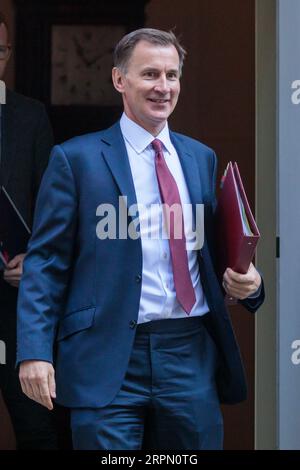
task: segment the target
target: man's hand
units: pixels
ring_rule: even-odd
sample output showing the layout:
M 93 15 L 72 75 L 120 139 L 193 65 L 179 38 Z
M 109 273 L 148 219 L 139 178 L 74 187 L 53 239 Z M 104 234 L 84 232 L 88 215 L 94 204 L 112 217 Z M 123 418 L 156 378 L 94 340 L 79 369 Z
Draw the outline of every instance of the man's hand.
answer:
M 18 287 L 20 282 L 21 277 L 23 272 L 23 261 L 25 257 L 25 253 L 17 255 L 14 258 L 9 261 L 4 272 L 3 276 L 4 280 L 14 287 Z
M 44 406 L 50 410 L 54 409 L 53 408 L 52 398 L 56 398 L 56 388 L 54 374 L 54 369 L 51 363 L 49 363 L 44 361 L 29 360 L 21 362 L 19 376 L 23 393 L 25 393 L 28 397 Z
M 224 289 L 228 295 L 236 299 L 242 300 L 247 298 L 253 294 L 257 291 L 261 284 L 261 277 L 260 275 L 252 263 L 251 262 L 248 272 L 245 274 L 240 274 L 236 272 L 229 268 L 227 268 L 223 276 L 223 285 Z

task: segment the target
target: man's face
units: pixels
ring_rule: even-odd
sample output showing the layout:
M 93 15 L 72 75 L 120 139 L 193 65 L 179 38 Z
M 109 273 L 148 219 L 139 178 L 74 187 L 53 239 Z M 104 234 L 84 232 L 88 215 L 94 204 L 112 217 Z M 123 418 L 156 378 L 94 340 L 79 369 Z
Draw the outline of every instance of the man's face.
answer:
M 177 50 L 173 45 L 167 46 L 163 46 L 152 44 L 142 39 L 135 47 L 129 60 L 126 74 L 122 73 L 119 69 L 114 68 L 113 73 L 113 79 L 115 87 L 122 94 L 125 113 L 131 119 L 154 135 L 158 134 L 164 126 L 168 118 L 173 111 L 176 105 L 180 91 L 179 70 L 179 56 Z
M 8 34 L 6 26 L 2 22 L 0 25 L 0 79 L 2 79 L 10 56 L 10 51 L 7 51 L 7 47 L 9 47 L 10 46 L 8 42 Z M 5 58 L 1 60 L 2 53 L 5 57 Z M 6 49 L 6 53 L 4 52 Z

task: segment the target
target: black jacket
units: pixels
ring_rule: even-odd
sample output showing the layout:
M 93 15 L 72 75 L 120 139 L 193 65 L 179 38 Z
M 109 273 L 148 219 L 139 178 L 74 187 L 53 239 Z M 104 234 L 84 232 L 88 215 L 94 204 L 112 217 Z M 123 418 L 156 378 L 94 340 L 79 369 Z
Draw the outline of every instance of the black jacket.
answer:
M 51 149 L 53 145 L 53 135 L 49 120 L 44 107 L 40 102 L 26 97 L 11 91 L 7 91 L 7 104 L 2 105 L 1 132 L 1 156 L 0 179 L 1 183 L 6 189 L 24 218 L 27 224 L 31 227 L 35 200 L 43 173 L 47 165 Z
M 2 105 L 1 116 L 1 151 L 0 182 L 6 189 L 29 227 L 32 225 L 35 201 L 43 173 L 47 165 L 51 149 L 53 145 L 53 133 L 44 105 L 37 101 L 8 90 L 6 98 L 6 104 Z M 0 274 L 0 295 L 2 303 L 9 298 L 16 298 L 18 290 L 7 285 Z

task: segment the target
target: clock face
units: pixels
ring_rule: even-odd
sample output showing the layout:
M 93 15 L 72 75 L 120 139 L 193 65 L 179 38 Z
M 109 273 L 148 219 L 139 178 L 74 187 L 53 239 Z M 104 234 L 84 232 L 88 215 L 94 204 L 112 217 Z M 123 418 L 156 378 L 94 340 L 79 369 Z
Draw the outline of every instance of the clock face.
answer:
M 120 105 L 121 100 L 118 92 L 114 89 L 111 78 L 111 72 L 113 64 L 113 51 L 116 44 L 126 32 L 124 27 L 111 25 L 53 25 L 52 30 L 52 62 L 51 105 L 90 105 L 113 106 Z

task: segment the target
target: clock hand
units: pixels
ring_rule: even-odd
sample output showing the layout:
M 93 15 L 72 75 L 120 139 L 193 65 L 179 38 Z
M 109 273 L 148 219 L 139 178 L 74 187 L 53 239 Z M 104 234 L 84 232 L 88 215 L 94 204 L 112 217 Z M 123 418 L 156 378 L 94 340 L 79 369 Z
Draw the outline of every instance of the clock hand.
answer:
M 73 36 L 72 39 L 75 46 L 76 51 L 78 55 L 83 61 L 85 64 L 85 65 L 89 66 L 89 62 L 86 58 L 84 54 L 84 49 L 78 41 L 76 37 Z
M 86 60 L 86 62 L 87 66 L 91 66 L 92 65 L 108 53 L 108 52 L 111 53 L 113 52 L 113 48 L 109 48 L 109 49 L 89 60 Z

